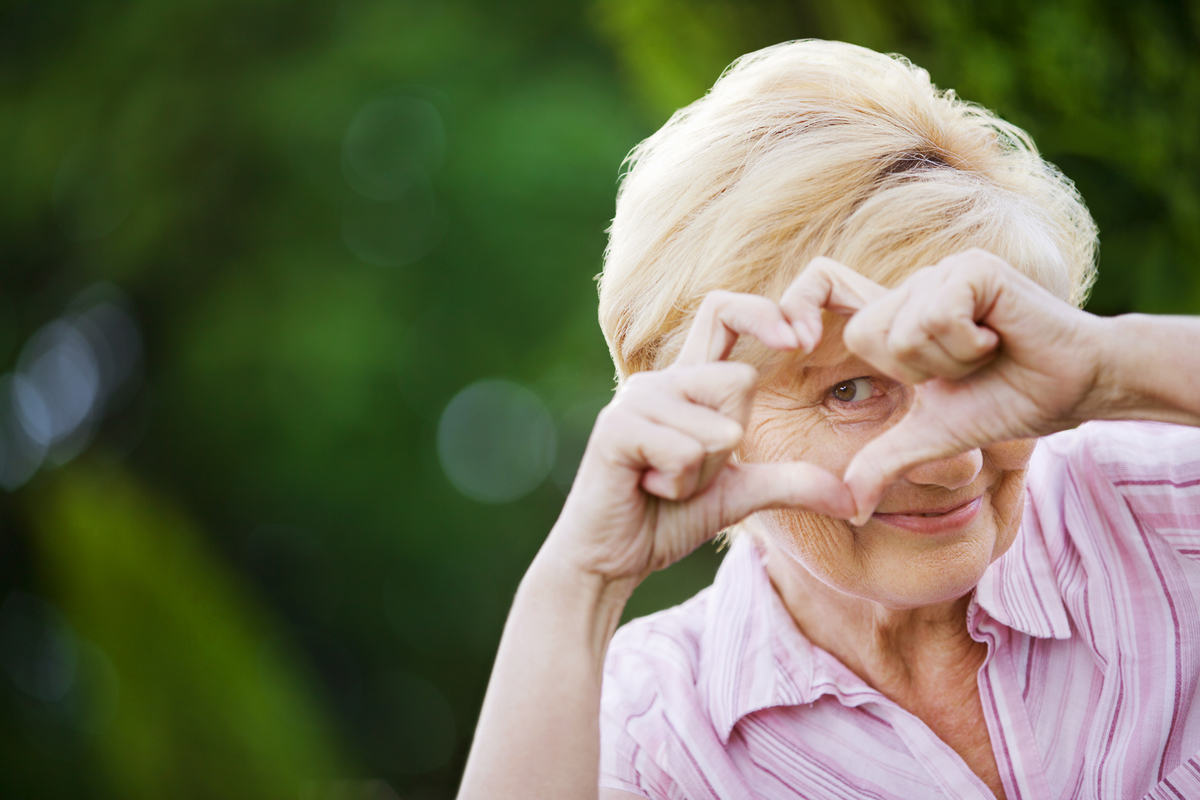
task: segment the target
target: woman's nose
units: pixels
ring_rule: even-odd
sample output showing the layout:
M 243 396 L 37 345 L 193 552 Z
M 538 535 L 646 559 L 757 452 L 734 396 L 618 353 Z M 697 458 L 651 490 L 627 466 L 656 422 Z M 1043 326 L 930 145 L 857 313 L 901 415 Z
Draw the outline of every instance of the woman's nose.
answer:
M 977 448 L 952 457 L 926 463 L 913 468 L 906 473 L 905 478 L 911 483 L 940 486 L 951 490 L 961 488 L 970 484 L 981 470 L 983 461 L 981 450 Z

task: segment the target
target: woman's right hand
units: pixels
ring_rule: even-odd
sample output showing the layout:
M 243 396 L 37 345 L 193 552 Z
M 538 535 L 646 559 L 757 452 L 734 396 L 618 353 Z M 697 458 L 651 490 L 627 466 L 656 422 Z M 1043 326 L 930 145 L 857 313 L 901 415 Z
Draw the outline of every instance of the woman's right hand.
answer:
M 761 296 L 715 291 L 703 300 L 678 359 L 665 370 L 635 374 L 624 381 L 612 402 L 599 414 L 570 494 L 542 552 L 608 582 L 629 581 L 630 589 L 651 572 L 666 567 L 749 514 L 765 508 L 795 506 L 846 519 L 856 512 L 851 495 L 840 479 L 815 466 L 803 463 L 737 464 L 729 459 L 742 438 L 759 378 L 756 370 L 747 364 L 726 360 L 740 335 L 751 335 L 775 351 L 797 350 L 801 345 L 790 322 L 777 304 Z

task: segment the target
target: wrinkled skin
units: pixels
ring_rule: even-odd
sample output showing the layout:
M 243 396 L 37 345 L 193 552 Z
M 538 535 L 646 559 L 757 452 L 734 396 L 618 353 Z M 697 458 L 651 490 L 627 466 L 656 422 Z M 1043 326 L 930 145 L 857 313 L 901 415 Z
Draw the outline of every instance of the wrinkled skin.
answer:
M 973 249 L 916 272 L 891 291 L 828 259 L 817 259 L 804 270 L 778 303 L 759 296 L 715 292 L 704 299 L 677 362 L 665 370 L 631 376 L 598 420 L 572 491 L 547 545 L 553 556 L 576 568 L 631 585 L 682 557 L 724 528 L 762 509 L 780 509 L 758 517 L 774 531 L 781 547 L 830 584 L 892 605 L 911 606 L 965 593 L 1011 542 L 1020 513 L 1020 487 L 1031 444 L 1012 442 L 1072 426 L 1081 418 L 1080 404 L 1095 381 L 1095 361 L 1078 355 L 1098 324 L 1095 318 L 1062 302 L 990 253 Z M 982 496 L 984 508 L 960 536 L 932 538 L 898 534 L 871 513 L 935 508 Z M 744 334 L 791 358 L 764 380 L 749 366 L 724 360 Z M 867 377 L 871 397 L 844 403 L 829 394 L 839 383 Z M 844 329 L 823 330 L 823 309 L 848 318 Z M 745 459 L 730 459 L 739 448 Z

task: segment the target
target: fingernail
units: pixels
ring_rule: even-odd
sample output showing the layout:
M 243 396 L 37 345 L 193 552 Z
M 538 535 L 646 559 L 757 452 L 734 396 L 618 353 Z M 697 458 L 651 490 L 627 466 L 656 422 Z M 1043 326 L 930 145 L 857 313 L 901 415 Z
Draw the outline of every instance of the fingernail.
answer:
M 801 347 L 806 354 L 811 354 L 815 345 L 815 338 L 810 327 L 801 322 L 795 322 L 792 327 Z
M 777 325 L 777 329 L 781 338 L 789 348 L 795 348 L 800 346 L 803 340 L 798 337 L 797 334 L 789 324 L 781 321 Z
M 806 332 L 799 323 L 792 323 L 791 327 L 793 332 L 799 343 L 801 349 L 807 353 L 809 350 L 809 344 Z
M 822 320 L 819 313 L 814 317 L 806 321 L 806 324 L 812 346 L 814 350 L 821 338 L 822 334 Z

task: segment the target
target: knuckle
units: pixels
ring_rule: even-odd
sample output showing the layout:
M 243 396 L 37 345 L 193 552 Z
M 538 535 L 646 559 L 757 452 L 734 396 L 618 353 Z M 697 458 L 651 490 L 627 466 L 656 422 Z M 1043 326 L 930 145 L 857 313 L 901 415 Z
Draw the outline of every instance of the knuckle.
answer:
M 599 430 L 606 427 L 611 424 L 612 417 L 616 412 L 615 410 L 616 400 L 600 410 L 593 425 L 594 429 Z
M 945 271 L 946 267 L 944 261 L 936 264 L 923 266 L 913 272 L 910 278 L 920 278 L 927 279 L 936 276 Z
M 716 310 L 724 307 L 730 303 L 735 294 L 731 291 L 717 289 L 706 294 L 701 304 L 701 308 L 706 308 L 712 310 Z
M 971 247 L 956 256 L 950 258 L 958 260 L 964 265 L 989 271 L 1005 269 L 1008 265 L 1006 261 L 992 252 L 979 247 Z
M 929 339 L 920 331 L 912 328 L 901 330 L 893 329 L 888 335 L 888 348 L 898 359 L 909 359 L 918 355 Z
M 593 427 L 593 436 L 601 438 L 611 438 L 616 431 L 624 427 L 623 418 L 625 414 L 624 410 L 618 406 L 616 400 L 599 412 Z
M 680 445 L 676 453 L 675 465 L 681 472 L 685 472 L 697 466 L 702 461 L 706 454 L 705 449 L 701 443 L 695 440 L 689 438 L 687 442 Z
M 818 255 L 809 261 L 802 274 L 806 274 L 815 277 L 823 272 L 827 273 L 836 269 L 841 265 L 836 261 L 828 256 Z
M 926 313 L 921 320 L 921 327 L 929 333 L 935 336 L 943 336 L 954 331 L 960 322 L 959 318 L 949 315 L 940 310 L 936 310 Z
M 723 449 L 734 446 L 740 442 L 744 436 L 745 432 L 743 426 L 734 420 L 726 418 L 724 422 L 721 423 L 720 428 L 716 433 L 715 438 L 721 444 Z
M 936 264 L 924 266 L 914 271 L 904 282 L 906 289 L 911 292 L 919 293 L 922 289 L 929 290 L 942 282 L 951 266 L 942 261 Z
M 617 394 L 617 399 L 625 404 L 635 403 L 644 405 L 644 402 L 667 391 L 674 379 L 675 373 L 669 368 L 663 371 L 649 371 L 636 373 L 625 380 Z
M 636 392 L 646 389 L 654 383 L 654 377 L 656 373 L 647 371 L 635 373 L 626 378 L 623 384 L 622 389 L 627 392 Z

